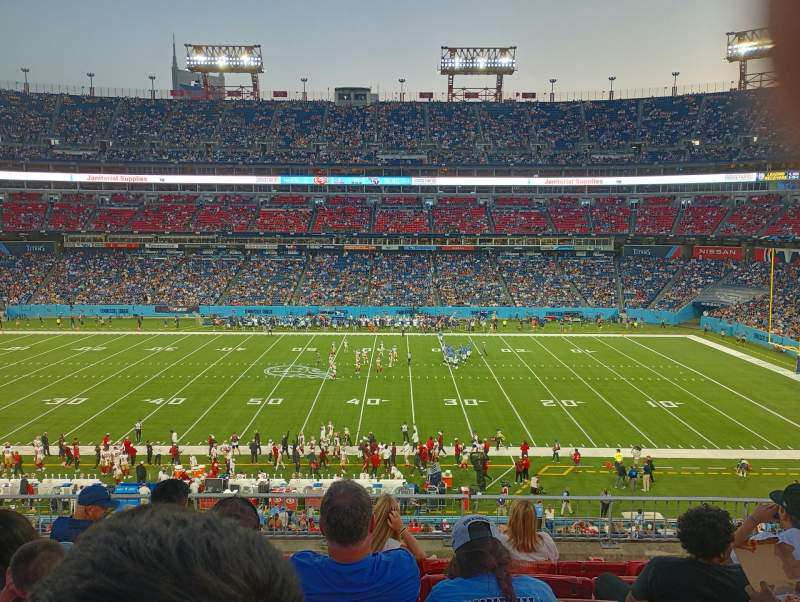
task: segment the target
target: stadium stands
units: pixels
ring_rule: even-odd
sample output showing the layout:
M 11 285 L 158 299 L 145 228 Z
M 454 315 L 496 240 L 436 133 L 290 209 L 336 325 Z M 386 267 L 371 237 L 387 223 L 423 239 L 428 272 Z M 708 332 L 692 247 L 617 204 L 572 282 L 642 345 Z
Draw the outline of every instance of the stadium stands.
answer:
M 800 234 L 800 203 L 795 203 L 787 208 L 784 214 L 766 229 L 765 235 L 770 237 L 785 238 L 797 238 Z
M 7 304 L 28 303 L 55 265 L 55 255 L 27 253 L 19 256 L 11 255 L 0 255 L 0 300 Z
M 511 302 L 499 277 L 488 255 L 481 253 L 440 253 L 434 259 L 434 283 L 438 292 L 441 304 L 455 306 L 487 306 L 510 305 Z
M 726 197 L 711 195 L 700 195 L 695 197 L 691 205 L 685 207 L 676 229 L 676 235 L 702 235 L 707 236 L 713 234 L 727 212 Z
M 667 290 L 662 298 L 655 305 L 656 309 L 669 310 L 678 310 L 690 302 L 703 290 L 720 281 L 725 275 L 728 270 L 726 264 L 721 261 L 711 261 L 695 259 L 691 259 L 684 263 L 683 269 L 672 286 Z
M 514 305 L 522 307 L 575 307 L 581 305 L 578 297 L 565 276 L 558 274 L 555 260 L 547 257 L 525 256 L 500 256 L 497 261 L 500 274 L 506 284 Z
M 621 257 L 619 264 L 620 277 L 622 281 L 622 285 L 624 306 L 628 308 L 648 308 L 660 292 L 672 279 L 682 265 L 682 261 L 639 256 Z
M 369 281 L 369 255 L 353 253 L 346 254 L 328 253 L 319 253 L 309 257 L 301 282 L 298 288 L 298 303 L 308 305 L 358 305 L 362 303 Z
M 305 256 L 273 256 L 254 254 L 242 260 L 240 269 L 232 280 L 226 293 L 225 300 L 228 304 L 241 305 L 285 305 L 291 302 L 292 294 L 301 275 L 305 262 Z
M 239 197 L 227 197 L 223 196 L 216 200 L 203 204 L 195 218 L 193 230 L 197 232 L 252 232 L 251 224 L 255 215 L 256 208 L 255 204 Z
M 774 219 L 782 209 L 780 195 L 768 194 L 753 196 L 735 207 L 723 224 L 719 231 L 719 236 L 728 236 L 751 237 L 763 230 L 767 224 Z
M 671 233 L 679 211 L 674 205 L 673 199 L 666 197 L 645 197 L 638 206 L 635 215 L 635 225 L 634 230 L 635 234 L 648 235 L 665 235 Z
M 27 232 L 44 230 L 46 216 L 48 205 L 44 202 L 40 193 L 23 193 L 10 193 L 9 200 L 2 204 L 2 229 L 7 232 Z
M 431 258 L 430 254 L 394 253 L 384 253 L 375 255 L 372 263 L 370 275 L 369 288 L 366 299 L 367 304 L 373 305 L 400 306 L 430 306 L 435 305 L 435 299 L 430 285 L 431 279 Z
M 588 258 L 564 259 L 559 262 L 560 267 L 564 274 L 569 278 L 586 301 L 586 307 L 617 307 L 616 290 L 616 279 L 613 258 L 609 256 Z
M 589 220 L 587 207 L 576 198 L 563 197 L 552 201 L 548 205 L 548 210 L 553 223 L 557 232 L 561 234 L 589 234 Z
M 596 199 L 591 211 L 592 228 L 592 232 L 596 234 L 627 235 L 629 232 L 631 224 L 631 211 L 625 199 L 612 197 Z

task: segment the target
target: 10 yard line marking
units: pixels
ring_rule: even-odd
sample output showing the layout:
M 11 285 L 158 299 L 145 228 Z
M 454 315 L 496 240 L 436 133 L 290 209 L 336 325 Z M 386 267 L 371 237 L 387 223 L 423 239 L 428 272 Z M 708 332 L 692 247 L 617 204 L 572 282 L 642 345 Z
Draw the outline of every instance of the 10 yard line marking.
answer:
M 197 425 L 224 397 L 244 376 L 248 372 L 252 369 L 255 364 L 259 361 L 285 337 L 281 336 L 276 340 L 266 349 L 237 377 L 235 381 L 228 386 L 218 397 L 198 418 L 195 422 L 190 425 L 178 439 L 179 441 L 195 428 Z
M 445 362 L 455 389 L 460 406 L 469 430 L 469 436 L 470 440 L 474 437 L 474 432 L 472 428 L 464 405 L 463 400 L 454 377 L 452 370 L 450 366 L 449 362 Z
M 542 380 L 538 375 L 518 353 L 513 347 L 508 344 L 501 335 L 501 340 L 503 344 L 508 345 L 516 356 L 526 367 L 548 393 L 552 399 L 558 402 L 559 399 L 547 385 Z M 557 404 L 566 414 L 587 438 L 593 447 L 597 447 L 592 438 L 569 411 L 566 407 L 559 403 Z
M 364 409 L 369 381 L 374 357 L 374 353 L 378 335 L 376 334 L 374 338 L 369 360 L 367 377 L 366 378 L 364 390 L 362 397 L 357 430 L 355 441 L 358 442 L 362 423 Z
M 319 398 L 323 388 L 328 379 L 326 376 L 322 381 L 315 397 L 307 414 L 303 423 L 298 432 L 299 433 L 303 432 L 313 412 L 315 406 Z M 339 354 L 339 352 L 344 344 L 347 334 L 346 332 L 334 355 L 334 363 Z
M 262 403 L 255 413 L 253 417 L 245 427 L 240 431 L 242 439 L 246 438 L 247 431 L 253 424 L 263 409 L 268 404 Z M 290 367 L 291 369 L 317 335 L 314 333 L 308 340 L 291 364 Z M 287 369 L 273 387 L 269 394 L 265 398 L 270 399 L 285 378 L 288 371 Z
M 482 353 L 479 354 L 507 401 L 531 441 L 531 445 L 535 447 L 535 442 L 529 430 L 520 416 L 516 408 L 498 379 L 493 370 Z M 471 335 L 469 339 L 477 351 L 477 347 Z
M 0 384 L 1 387 L 11 384 L 38 372 L 74 358 L 78 355 L 89 352 L 88 351 L 84 351 L 77 354 L 67 356 L 62 359 L 61 360 L 49 363 L 42 367 L 28 372 L 14 379 Z M 59 346 L 7 365 L 0 367 L 6 369 L 17 364 L 22 363 L 45 354 L 55 351 L 69 345 L 78 343 L 94 335 L 90 335 L 88 336 L 73 342 L 69 342 L 63 345 Z

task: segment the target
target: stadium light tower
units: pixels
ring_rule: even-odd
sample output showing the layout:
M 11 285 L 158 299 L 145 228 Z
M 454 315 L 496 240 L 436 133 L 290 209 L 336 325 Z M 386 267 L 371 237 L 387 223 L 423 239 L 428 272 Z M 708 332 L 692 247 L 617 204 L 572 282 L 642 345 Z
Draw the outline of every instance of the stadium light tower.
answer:
M 442 46 L 441 51 L 439 72 L 448 77 L 447 101 L 474 99 L 491 100 L 501 102 L 503 98 L 503 75 L 512 75 L 516 70 L 516 62 L 515 58 L 516 46 L 504 47 L 452 47 Z M 481 88 L 454 88 L 454 79 L 455 75 L 496 75 L 496 85 L 494 89 L 485 87 Z
M 155 95 L 154 82 L 156 78 L 156 76 L 151 74 L 152 75 L 148 75 L 149 80 L 150 78 L 151 84 L 151 99 L 155 101 Z
M 406 82 L 406 79 L 401 77 L 401 78 L 397 79 L 400 84 L 400 96 L 399 98 L 400 102 L 404 102 L 404 86 Z
M 612 75 L 608 77 L 608 79 L 610 83 L 609 96 L 609 100 L 614 100 L 613 83 L 617 78 L 615 78 L 617 77 Z
M 303 77 L 302 76 L 301 81 L 303 87 L 302 98 L 303 101 L 307 101 L 307 97 L 306 84 L 308 80 L 308 78 L 307 77 Z
M 251 86 L 250 97 L 254 100 L 260 100 L 259 74 L 264 72 L 261 45 L 225 45 L 185 44 L 186 54 L 186 64 L 189 71 L 201 74 L 206 98 L 220 97 L 220 91 L 225 96 L 225 90 L 217 91 L 211 86 L 208 75 L 214 73 L 245 73 L 251 75 Z M 236 86 L 237 91 L 232 91 L 227 95 L 234 96 L 242 96 L 241 88 Z
M 24 75 L 24 79 L 23 92 L 27 94 L 30 90 L 29 89 L 29 85 L 28 78 L 27 76 L 30 71 L 30 68 L 24 67 L 19 68 Z
M 554 102 L 555 98 L 554 91 L 554 86 L 557 81 L 557 79 L 556 78 L 552 78 L 548 80 L 551 86 L 550 97 L 550 102 Z
M 672 71 L 672 75 L 674 79 L 672 91 L 672 97 L 677 96 L 677 79 L 681 72 L 677 71 Z
M 94 98 L 95 94 L 95 90 L 93 84 L 93 80 L 95 76 L 95 72 L 87 72 L 86 74 L 89 79 L 89 96 Z
M 748 74 L 747 65 L 749 60 L 768 58 L 772 55 L 774 44 L 768 30 L 764 28 L 727 33 L 727 47 L 726 60 L 730 63 L 739 62 L 739 77 L 738 90 L 744 90 L 751 88 L 758 88 L 777 84 L 777 77 L 775 71 L 770 71 Z

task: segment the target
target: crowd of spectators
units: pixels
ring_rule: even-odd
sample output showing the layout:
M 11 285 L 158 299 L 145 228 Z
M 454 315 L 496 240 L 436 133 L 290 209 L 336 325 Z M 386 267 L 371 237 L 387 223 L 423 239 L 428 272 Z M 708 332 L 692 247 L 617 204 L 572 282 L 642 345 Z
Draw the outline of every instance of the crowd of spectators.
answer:
M 522 307 L 577 307 L 581 304 L 567 277 L 558 273 L 555 258 L 540 256 L 499 256 L 497 260 L 498 269 L 506 284 L 514 305 Z
M 55 264 L 55 256 L 51 254 L 31 253 L 26 253 L 22 255 L 0 255 L 0 298 L 6 304 L 28 303 L 32 296 L 45 280 Z
M 698 294 L 712 285 L 719 282 L 727 273 L 729 267 L 724 261 L 714 261 L 698 259 L 691 259 L 683 263 L 682 270 L 673 284 L 657 302 L 655 308 L 661 310 L 679 310 L 693 300 Z
M 369 287 L 366 299 L 367 305 L 384 306 L 431 306 L 436 304 L 434 295 L 431 287 L 432 273 L 431 258 L 429 254 L 415 253 L 381 253 L 373 256 L 370 274 Z
M 225 296 L 225 302 L 234 305 L 285 305 L 290 303 L 296 286 L 302 273 L 306 258 L 302 256 L 274 256 L 258 254 L 254 254 L 243 259 L 239 271 L 231 282 Z
M 600 307 L 609 308 L 617 306 L 616 273 L 613 258 L 609 256 L 600 257 L 560 259 L 559 263 L 561 271 L 569 278 L 585 300 L 588 307 Z
M 465 252 L 463 253 L 440 253 L 434 257 L 434 283 L 442 305 L 455 306 L 494 306 L 511 305 L 511 301 L 500 278 L 493 266 L 491 258 L 486 254 Z
M 673 260 L 643 256 L 627 256 L 620 259 L 619 266 L 624 306 L 628 308 L 647 308 L 656 298 L 659 293 L 671 280 L 683 264 L 680 260 Z
M 62 143 L 69 146 L 83 146 L 97 143 L 99 139 L 107 137 L 118 99 L 91 97 L 64 96 L 59 114 L 56 120 L 53 135 Z
M 368 287 L 370 267 L 370 259 L 367 254 L 353 253 L 320 253 L 311 255 L 308 259 L 303 277 L 298 289 L 298 303 L 305 305 L 361 305 Z

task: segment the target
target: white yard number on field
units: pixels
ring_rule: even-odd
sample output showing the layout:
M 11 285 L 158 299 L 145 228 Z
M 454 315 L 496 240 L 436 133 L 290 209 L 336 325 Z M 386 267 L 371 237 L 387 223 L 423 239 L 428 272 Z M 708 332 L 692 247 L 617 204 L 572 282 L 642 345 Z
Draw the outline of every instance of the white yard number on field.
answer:
M 102 351 L 106 349 L 106 347 L 99 346 L 95 347 L 91 346 L 84 346 L 86 347 L 82 347 L 73 349 L 73 351 Z
M 284 398 L 271 398 L 267 399 L 261 398 L 250 398 L 247 403 L 247 405 L 260 405 L 265 402 L 268 405 L 281 405 Z
M 291 352 L 301 352 L 305 350 L 305 351 L 310 352 L 316 352 L 318 348 L 314 347 L 305 347 L 307 348 L 299 347 L 293 347 Z
M 159 398 L 149 399 L 151 398 L 144 399 L 144 401 L 151 404 L 160 405 L 164 404 L 169 405 L 181 405 L 187 398 L 176 397 L 171 398 Z
M 560 404 L 563 407 L 576 407 L 585 403 L 585 402 L 568 399 L 556 400 L 548 399 L 544 399 L 540 401 L 544 407 L 555 407 Z
M 597 353 L 597 351 L 595 350 L 594 350 L 574 348 L 570 350 L 573 353 L 579 354 L 583 353 L 588 354 Z
M 21 351 L 29 349 L 29 346 L 13 346 L 11 347 L 4 348 L 1 350 L 6 351 Z
M 476 406 L 479 404 L 487 403 L 487 401 L 473 398 L 463 398 L 463 405 L 468 406 Z M 444 404 L 447 406 L 458 406 L 458 400 L 451 398 L 444 399 Z
M 166 351 L 173 351 L 177 349 L 174 347 L 162 347 L 158 346 L 156 347 L 152 347 L 148 349 L 145 349 L 145 351 L 151 351 L 155 352 Z
M 364 401 L 366 405 L 376 406 L 380 405 L 389 401 L 388 399 L 376 398 L 368 398 Z M 355 405 L 360 405 L 361 400 L 357 398 L 352 398 L 345 403 Z
M 243 347 L 224 347 L 220 348 L 217 348 L 218 351 L 226 352 L 239 351 L 243 351 L 246 349 Z
M 515 349 L 509 348 L 503 348 L 502 347 L 501 352 L 508 353 L 516 352 L 517 353 L 526 353 L 530 351 L 528 349 L 516 348 Z
M 655 408 L 661 407 L 666 408 L 676 408 L 684 404 L 681 402 L 675 402 L 668 400 L 645 400 L 648 405 Z
M 45 404 L 50 405 L 80 405 L 89 398 L 83 397 L 77 397 L 73 398 L 52 398 L 43 400 Z

